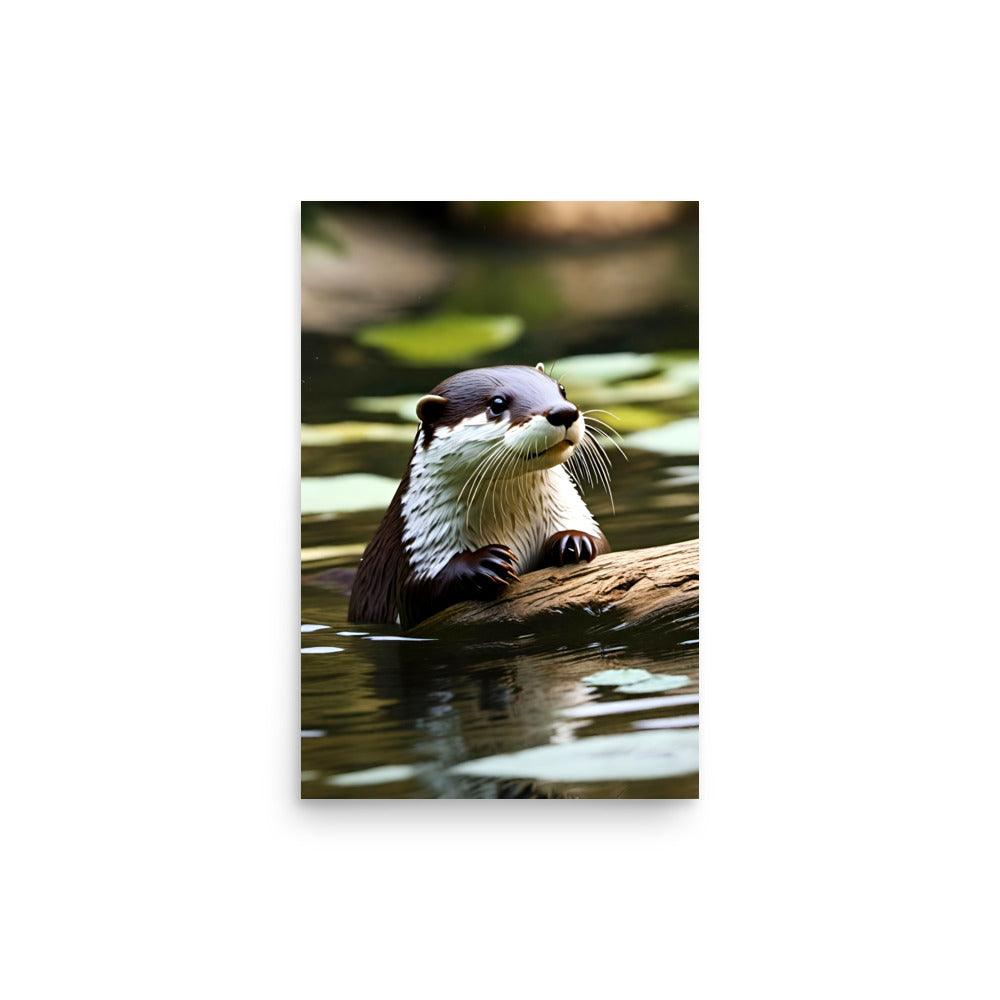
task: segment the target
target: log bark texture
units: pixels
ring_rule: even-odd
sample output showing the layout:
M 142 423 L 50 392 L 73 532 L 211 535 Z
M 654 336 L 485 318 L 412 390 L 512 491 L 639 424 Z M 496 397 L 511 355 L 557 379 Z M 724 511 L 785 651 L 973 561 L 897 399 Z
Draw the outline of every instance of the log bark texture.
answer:
M 525 575 L 495 600 L 487 602 L 466 601 L 447 608 L 411 629 L 413 635 L 433 635 L 462 626 L 536 626 L 552 615 L 578 615 L 606 622 L 611 627 L 623 623 L 646 625 L 673 622 L 679 617 L 697 612 L 699 592 L 699 542 L 695 540 L 677 544 L 606 554 L 587 564 L 542 569 Z

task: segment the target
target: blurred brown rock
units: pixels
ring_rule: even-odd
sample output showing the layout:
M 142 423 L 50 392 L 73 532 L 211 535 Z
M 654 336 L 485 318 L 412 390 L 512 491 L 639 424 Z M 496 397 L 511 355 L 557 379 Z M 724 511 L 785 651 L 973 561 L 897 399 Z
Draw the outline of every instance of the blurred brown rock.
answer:
M 347 333 L 361 325 L 393 319 L 441 291 L 452 277 L 452 263 L 426 231 L 394 216 L 341 208 L 330 215 L 331 241 L 338 249 L 313 241 L 304 241 L 301 264 L 301 320 L 303 329 L 310 332 Z
M 482 226 L 513 236 L 549 239 L 588 240 L 621 238 L 651 232 L 677 223 L 686 215 L 696 210 L 697 202 L 669 201 L 535 201 L 531 202 L 452 202 L 455 219 L 468 225 Z

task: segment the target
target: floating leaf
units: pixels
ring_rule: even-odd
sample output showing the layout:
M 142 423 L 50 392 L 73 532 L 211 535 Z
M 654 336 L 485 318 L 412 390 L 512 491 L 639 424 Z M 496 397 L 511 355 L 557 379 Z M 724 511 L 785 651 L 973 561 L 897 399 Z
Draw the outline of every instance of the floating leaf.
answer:
M 349 512 L 372 509 L 383 509 L 387 507 L 398 487 L 398 480 L 366 473 L 354 473 L 337 476 L 317 477 L 304 477 L 301 481 L 301 513 L 312 514 L 327 512 Z
M 388 765 L 359 771 L 336 775 L 327 778 L 327 784 L 344 787 L 371 785 L 409 780 L 417 773 L 417 769 L 409 765 Z
M 690 677 L 680 675 L 676 676 L 668 675 L 651 675 L 647 678 L 633 683 L 628 683 L 614 689 L 617 693 L 630 694 L 645 694 L 656 693 L 686 686 L 691 683 Z
M 669 777 L 696 773 L 698 768 L 698 731 L 693 729 L 632 731 L 631 732 L 586 738 L 577 741 L 535 747 L 515 753 L 498 755 L 462 763 L 450 768 L 453 773 L 474 776 L 580 782 L 586 781 L 637 780 Z
M 409 443 L 413 441 L 415 434 L 415 413 L 411 411 L 409 415 L 414 422 L 406 425 L 355 421 L 349 421 L 317 425 L 301 425 L 301 443 L 303 447 L 315 447 L 373 441 L 397 441 Z
M 689 695 L 668 695 L 610 702 L 590 702 L 559 710 L 557 714 L 564 718 L 586 718 L 622 714 L 628 714 L 655 709 L 699 704 L 700 696 L 696 694 Z
M 524 323 L 517 316 L 440 316 L 433 318 L 369 327 L 359 332 L 358 339 L 361 344 L 377 348 L 404 362 L 419 366 L 433 366 L 441 363 L 470 361 L 483 354 L 509 346 L 522 335 Z
M 661 426 L 671 419 L 670 414 L 649 406 L 639 406 L 614 402 L 608 402 L 612 410 L 589 413 L 587 415 L 601 420 L 613 430 L 621 434 Z M 598 434 L 604 429 L 597 427 Z
M 656 676 L 644 669 L 634 668 L 621 668 L 617 669 L 607 669 L 582 678 L 582 682 L 594 686 L 615 686 L 636 683 Z
M 697 417 L 676 420 L 664 426 L 640 431 L 627 435 L 624 440 L 624 445 L 630 448 L 656 452 L 669 455 L 695 455 L 699 453 L 699 421 Z
M 395 416 L 408 421 L 415 421 L 417 404 L 421 398 L 421 394 L 378 396 L 368 397 L 355 397 L 349 401 L 350 408 L 369 413 L 387 414 Z M 408 424 L 409 428 L 413 437 L 412 424 Z
M 319 546 L 300 549 L 300 562 L 311 562 L 351 556 L 361 556 L 365 548 L 365 543 L 353 543 L 344 545 Z
M 433 642 L 438 640 L 431 638 L 422 638 L 391 635 L 370 635 L 369 639 L 373 641 L 408 642 Z
M 653 374 L 659 366 L 654 356 L 627 352 L 620 352 L 596 355 L 579 355 L 558 359 L 554 362 L 546 362 L 545 367 L 547 372 L 552 373 L 554 368 L 557 377 L 568 385 L 572 382 L 580 384 L 596 383 L 601 384 Z
M 699 726 L 700 719 L 698 715 L 680 715 L 671 717 L 632 721 L 633 729 L 669 729 Z
M 685 686 L 691 683 L 690 677 L 654 674 L 644 669 L 636 668 L 621 668 L 617 669 L 608 669 L 583 678 L 583 682 L 595 686 L 613 686 L 616 692 L 628 694 L 642 694 L 655 693 Z

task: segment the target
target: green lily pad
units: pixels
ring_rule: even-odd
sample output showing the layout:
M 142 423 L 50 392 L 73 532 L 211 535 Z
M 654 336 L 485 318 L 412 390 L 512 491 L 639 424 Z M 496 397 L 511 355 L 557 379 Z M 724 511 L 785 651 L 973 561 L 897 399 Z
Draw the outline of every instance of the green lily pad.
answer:
M 371 441 L 412 442 L 415 435 L 415 423 L 404 426 L 395 424 L 351 421 L 346 421 L 337 423 L 301 426 L 301 444 L 305 447 L 317 447 Z M 409 417 L 415 421 L 415 413 L 411 411 Z
M 523 321 L 517 316 L 464 316 L 450 315 L 406 322 L 367 327 L 358 333 L 358 341 L 365 346 L 375 347 L 401 361 L 417 366 L 433 366 L 446 362 L 463 362 L 473 360 L 479 356 L 509 346 L 521 336 L 524 326 Z
M 698 769 L 698 731 L 690 729 L 638 731 L 586 738 L 571 742 L 541 746 L 509 754 L 503 754 L 462 763 L 451 768 L 451 772 L 464 775 L 503 778 L 515 778 L 570 782 L 649 779 L 670 777 L 696 773 Z
M 598 419 L 620 434 L 661 426 L 670 420 L 670 414 L 652 407 L 618 403 L 608 403 L 613 408 L 608 412 L 603 411 L 585 414 L 588 418 L 592 417 Z M 598 432 L 604 429 L 598 426 Z
M 694 455 L 699 453 L 700 442 L 699 437 L 699 421 L 697 416 L 674 421 L 661 427 L 644 430 L 629 434 L 624 439 L 624 446 L 669 455 Z
M 544 363 L 546 371 L 551 373 L 554 369 L 558 378 L 568 384 L 574 382 L 581 384 L 597 383 L 602 384 L 636 377 L 640 375 L 653 375 L 659 366 L 654 356 L 629 352 L 621 352 L 597 355 L 578 355 Z
M 393 396 L 370 397 L 356 397 L 350 400 L 349 405 L 353 408 L 369 413 L 374 413 L 392 415 L 407 421 L 414 421 L 416 417 L 416 407 L 422 395 L 391 395 Z M 409 431 L 412 425 L 407 425 Z
M 318 477 L 304 477 L 301 481 L 301 514 L 311 514 L 333 512 L 340 513 L 374 509 L 384 509 L 388 506 L 398 487 L 398 480 L 366 473 L 353 473 L 338 476 Z

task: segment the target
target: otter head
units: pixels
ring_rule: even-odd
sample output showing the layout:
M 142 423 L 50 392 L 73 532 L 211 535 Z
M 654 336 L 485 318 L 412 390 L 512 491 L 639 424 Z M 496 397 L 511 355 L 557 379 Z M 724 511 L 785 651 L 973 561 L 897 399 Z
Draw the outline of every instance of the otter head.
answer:
M 450 468 L 463 479 L 479 468 L 488 469 L 490 477 L 508 479 L 561 464 L 572 457 L 585 432 L 584 421 L 577 407 L 567 399 L 563 385 L 545 373 L 541 362 L 536 366 L 505 366 L 468 370 L 446 379 L 417 403 L 417 414 L 421 422 L 422 438 L 418 448 L 446 451 Z

